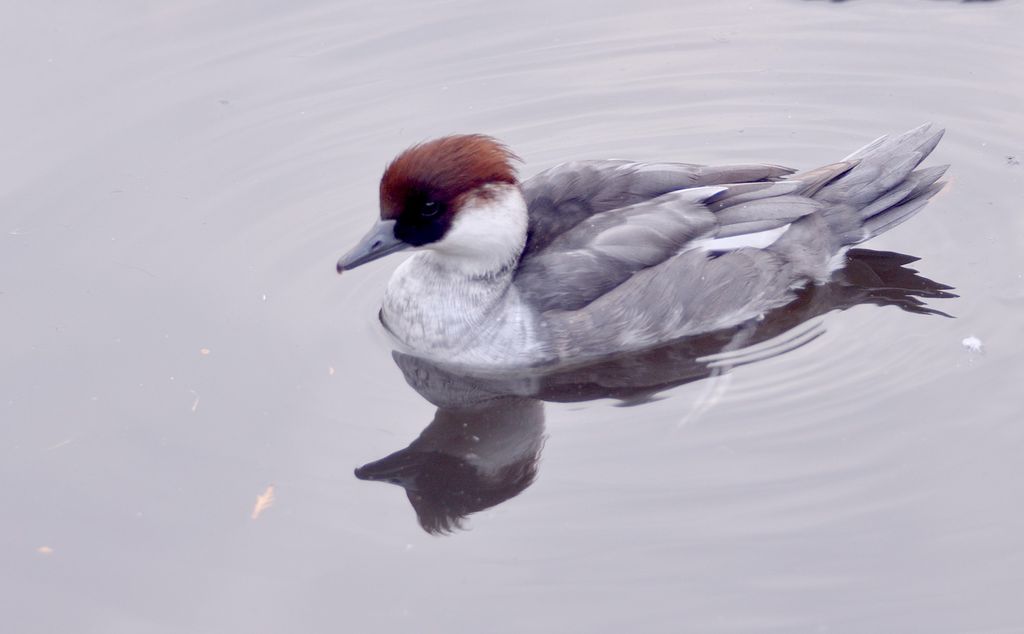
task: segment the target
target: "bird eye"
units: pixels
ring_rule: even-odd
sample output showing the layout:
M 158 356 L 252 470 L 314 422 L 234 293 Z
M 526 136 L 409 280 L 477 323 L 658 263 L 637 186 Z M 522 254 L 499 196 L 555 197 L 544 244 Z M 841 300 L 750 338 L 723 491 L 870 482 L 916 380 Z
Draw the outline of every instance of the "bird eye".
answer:
M 437 202 L 433 201 L 426 201 L 420 211 L 420 214 L 424 217 L 431 217 L 435 215 L 439 212 L 440 208 Z

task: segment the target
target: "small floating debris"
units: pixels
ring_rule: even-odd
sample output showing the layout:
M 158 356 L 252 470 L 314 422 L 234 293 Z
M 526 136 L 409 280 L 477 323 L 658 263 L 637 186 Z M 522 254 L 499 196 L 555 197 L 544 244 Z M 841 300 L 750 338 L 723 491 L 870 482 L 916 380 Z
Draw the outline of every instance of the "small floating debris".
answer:
M 333 366 L 329 366 L 328 369 L 328 375 L 330 376 L 334 376 L 335 372 L 335 368 Z
M 274 485 L 268 485 L 264 492 L 257 496 L 256 502 L 251 513 L 251 519 L 255 520 L 267 509 L 274 503 Z
M 54 553 L 54 548 L 44 545 L 37 548 L 36 552 L 43 555 L 50 555 Z
M 67 437 L 65 439 L 45 448 L 46 451 L 51 451 L 70 444 L 73 442 L 73 437 Z
M 206 356 L 210 355 L 211 351 L 209 348 L 201 348 L 199 352 L 201 356 Z
M 978 337 L 971 335 L 963 339 L 961 343 L 968 350 L 973 353 L 979 353 L 983 351 L 984 344 Z

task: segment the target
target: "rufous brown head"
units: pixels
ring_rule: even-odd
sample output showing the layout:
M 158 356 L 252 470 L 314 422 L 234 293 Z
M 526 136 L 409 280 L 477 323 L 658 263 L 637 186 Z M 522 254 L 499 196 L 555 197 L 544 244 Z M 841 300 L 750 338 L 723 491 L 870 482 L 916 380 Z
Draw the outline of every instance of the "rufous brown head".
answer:
M 492 185 L 516 185 L 517 177 L 513 163 L 518 159 L 503 144 L 488 136 L 477 134 L 448 136 L 418 144 L 404 151 L 387 166 L 380 182 L 380 220 L 361 242 L 338 262 L 339 273 L 405 248 L 428 245 L 443 239 L 467 201 L 488 197 Z

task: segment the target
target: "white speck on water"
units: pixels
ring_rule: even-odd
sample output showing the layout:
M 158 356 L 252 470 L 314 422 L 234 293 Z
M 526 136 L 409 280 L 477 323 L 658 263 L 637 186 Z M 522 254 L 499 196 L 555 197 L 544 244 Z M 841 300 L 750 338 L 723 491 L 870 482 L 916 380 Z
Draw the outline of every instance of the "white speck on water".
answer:
M 971 352 L 975 353 L 979 353 L 983 351 L 983 342 L 977 337 L 972 335 L 964 338 L 961 343 L 964 347 Z
M 61 441 L 48 447 L 46 447 L 45 451 L 49 451 L 71 444 L 73 441 L 73 437 L 69 437 Z

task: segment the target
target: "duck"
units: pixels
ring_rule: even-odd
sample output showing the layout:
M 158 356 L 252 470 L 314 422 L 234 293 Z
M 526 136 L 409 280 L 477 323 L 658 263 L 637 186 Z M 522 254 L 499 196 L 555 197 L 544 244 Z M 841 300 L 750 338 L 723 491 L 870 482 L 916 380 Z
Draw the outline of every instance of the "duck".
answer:
M 568 161 L 520 181 L 517 156 L 502 142 L 483 134 L 455 134 L 413 145 L 387 164 L 379 185 L 379 217 L 368 233 L 336 263 L 339 274 L 400 251 L 415 252 L 394 270 L 384 292 L 378 319 L 403 352 L 449 366 L 502 369 L 544 367 L 589 362 L 751 322 L 795 300 L 800 289 L 825 283 L 844 265 L 847 251 L 907 221 L 943 188 L 948 165 L 919 168 L 945 133 L 928 122 L 900 135 L 880 137 L 834 163 L 803 171 L 772 164 L 709 165 L 605 159 Z

